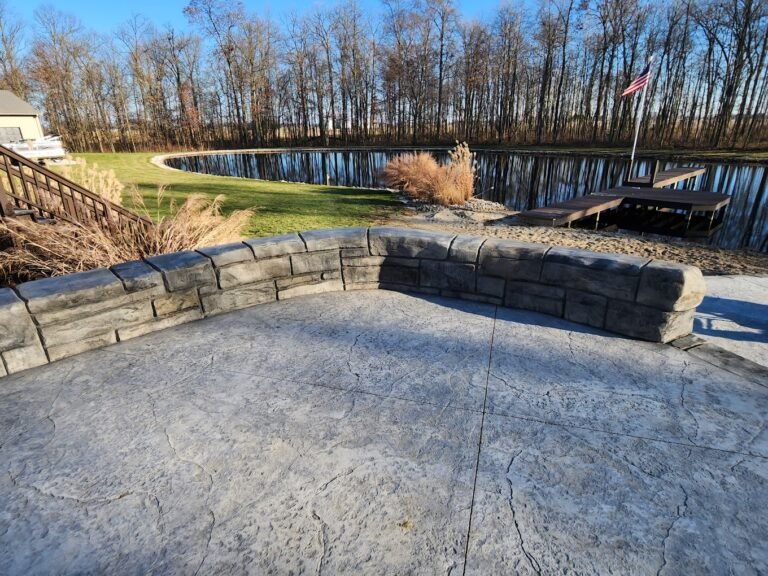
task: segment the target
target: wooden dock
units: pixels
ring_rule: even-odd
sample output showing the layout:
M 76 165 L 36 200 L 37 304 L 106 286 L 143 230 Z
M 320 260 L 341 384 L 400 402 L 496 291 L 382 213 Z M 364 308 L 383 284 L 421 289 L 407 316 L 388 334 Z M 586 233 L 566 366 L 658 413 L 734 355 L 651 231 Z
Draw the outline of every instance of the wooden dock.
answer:
M 610 212 L 610 222 L 621 228 L 650 231 L 656 233 L 686 236 L 709 236 L 722 224 L 723 209 L 730 203 L 730 196 L 724 194 L 688 190 L 658 189 L 649 187 L 641 188 L 623 186 L 606 190 L 552 205 L 523 212 L 517 215 L 523 221 L 538 225 L 563 226 L 594 216 L 594 227 L 598 228 L 602 213 Z
M 589 195 L 576 198 L 549 206 L 534 209 L 518 214 L 519 218 L 534 224 L 556 226 L 569 225 L 574 222 L 593 215 L 599 216 L 600 213 L 617 207 L 623 202 L 623 197 L 607 195 Z
M 638 176 L 623 181 L 625 186 L 650 188 L 662 188 L 675 185 L 680 182 L 691 180 L 705 173 L 706 169 L 702 167 L 687 167 L 683 168 L 674 168 L 657 172 L 654 169 L 650 175 Z

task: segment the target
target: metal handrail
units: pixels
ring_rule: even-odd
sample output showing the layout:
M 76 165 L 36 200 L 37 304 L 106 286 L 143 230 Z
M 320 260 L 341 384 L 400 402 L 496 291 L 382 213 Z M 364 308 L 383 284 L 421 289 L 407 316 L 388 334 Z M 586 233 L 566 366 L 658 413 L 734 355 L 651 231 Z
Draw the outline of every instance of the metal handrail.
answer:
M 102 197 L 98 194 L 88 190 L 76 183 L 5 147 L 0 144 L 0 218 L 14 218 L 17 209 L 35 211 L 35 217 L 43 219 L 59 219 L 64 221 L 80 223 L 95 222 L 101 227 L 111 230 L 118 230 L 139 226 L 148 229 L 154 226 L 152 221 Z

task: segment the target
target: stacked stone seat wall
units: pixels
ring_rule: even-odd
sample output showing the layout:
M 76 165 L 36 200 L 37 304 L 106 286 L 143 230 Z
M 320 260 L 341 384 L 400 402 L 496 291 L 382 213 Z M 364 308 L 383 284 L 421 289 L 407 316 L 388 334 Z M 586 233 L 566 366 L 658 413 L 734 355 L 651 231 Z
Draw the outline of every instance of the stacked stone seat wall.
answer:
M 691 333 L 695 309 L 704 296 L 705 286 L 700 270 L 693 267 L 629 256 L 613 255 L 513 241 L 397 228 L 380 227 L 321 230 L 264 238 L 160 256 L 66 276 L 39 280 L 0 290 L 0 359 L 0 375 L 13 373 L 93 349 L 202 318 L 269 302 L 330 291 L 386 289 L 471 300 L 536 311 L 634 338 L 664 343 Z

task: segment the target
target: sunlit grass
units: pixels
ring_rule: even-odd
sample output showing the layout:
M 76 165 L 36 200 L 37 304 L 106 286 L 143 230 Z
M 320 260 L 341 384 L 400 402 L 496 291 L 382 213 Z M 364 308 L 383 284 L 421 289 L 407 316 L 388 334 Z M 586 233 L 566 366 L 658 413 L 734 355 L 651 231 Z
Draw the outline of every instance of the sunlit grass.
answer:
M 213 199 L 222 194 L 226 196 L 222 210 L 225 214 L 238 209 L 251 209 L 255 211 L 248 232 L 249 236 L 264 236 L 310 229 L 370 225 L 378 223 L 393 215 L 399 204 L 390 193 L 376 190 L 262 181 L 239 178 L 210 176 L 160 168 L 150 162 L 154 153 L 126 153 L 104 154 L 74 154 L 86 159 L 89 164 L 96 163 L 102 169 L 113 170 L 119 180 L 129 188 L 135 186 L 154 218 L 167 215 L 170 201 L 174 199 L 181 203 L 190 194 L 201 194 Z M 127 189 L 123 194 L 123 205 L 131 207 L 131 194 Z M 157 197 L 159 185 L 166 187 L 162 203 L 158 206 Z

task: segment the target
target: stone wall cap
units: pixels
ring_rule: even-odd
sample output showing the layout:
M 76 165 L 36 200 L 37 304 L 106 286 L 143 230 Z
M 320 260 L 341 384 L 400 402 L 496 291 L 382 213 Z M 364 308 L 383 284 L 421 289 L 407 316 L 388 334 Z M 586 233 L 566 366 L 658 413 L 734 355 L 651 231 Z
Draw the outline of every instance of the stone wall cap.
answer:
M 251 248 L 243 242 L 235 242 L 226 244 L 207 247 L 197 249 L 197 252 L 211 259 L 213 263 L 216 267 L 222 267 L 231 264 L 253 260 L 254 258 Z
M 208 258 L 194 251 L 183 251 L 173 253 L 158 255 L 146 259 L 147 262 L 163 271 L 171 271 L 201 265 L 211 264 Z
M 480 261 L 489 258 L 534 259 L 542 258 L 551 247 L 545 244 L 524 242 L 515 240 L 493 238 L 489 238 L 483 245 L 480 251 Z
M 10 288 L 0 288 L 0 308 L 11 308 L 23 303 L 23 302 L 14 291 Z
M 549 262 L 598 270 L 607 270 L 632 275 L 639 275 L 643 267 L 649 263 L 650 259 L 634 256 L 595 252 L 572 248 L 554 247 L 546 254 L 545 261 Z
M 140 260 L 136 260 L 118 264 L 111 267 L 112 272 L 122 281 L 127 292 L 132 293 L 140 290 L 152 288 L 163 285 L 162 274 L 145 262 Z
M 426 230 L 415 228 L 408 228 L 383 226 L 381 227 L 374 227 L 370 228 L 370 234 L 380 237 L 403 237 L 429 239 L 446 240 L 452 240 L 457 235 L 449 233 Z
M 306 252 L 306 245 L 298 233 L 291 233 L 282 235 L 259 238 L 246 239 L 244 243 L 250 247 L 256 259 L 268 258 L 295 253 Z
M 370 228 L 369 236 L 372 255 L 389 256 L 399 256 L 415 258 L 437 259 L 442 260 L 447 259 L 449 248 L 456 235 L 410 228 L 384 227 Z
M 102 268 L 61 276 L 51 277 L 24 283 L 17 287 L 18 294 L 27 301 L 31 312 L 38 312 L 45 311 L 51 308 L 65 308 L 111 297 L 125 293 L 123 285 L 119 278 L 110 270 Z
M 330 249 L 368 247 L 367 234 L 368 229 L 364 227 L 353 227 L 349 228 L 318 229 L 299 233 L 309 251 L 328 250 Z
M 463 235 L 459 235 L 454 239 L 449 252 L 449 259 L 455 261 L 472 263 L 476 262 L 479 256 L 479 252 L 480 248 L 487 239 L 481 236 Z

